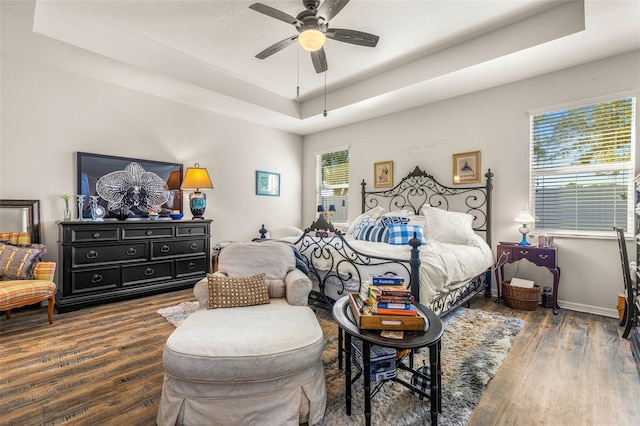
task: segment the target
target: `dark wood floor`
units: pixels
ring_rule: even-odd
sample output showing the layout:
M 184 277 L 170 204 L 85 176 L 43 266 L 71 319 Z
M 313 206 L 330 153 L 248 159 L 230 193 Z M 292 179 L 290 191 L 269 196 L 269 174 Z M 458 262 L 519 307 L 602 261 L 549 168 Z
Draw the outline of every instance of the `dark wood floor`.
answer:
M 174 328 L 154 312 L 158 309 L 193 299 L 191 289 L 55 315 L 55 324 L 48 325 L 45 311 L 16 311 L 11 321 L 0 318 L 0 425 L 82 424 L 93 425 L 154 425 L 162 384 L 161 354 L 164 342 Z M 472 308 L 494 311 L 524 319 L 526 324 L 498 373 L 490 383 L 470 420 L 469 425 L 640 425 L 640 376 L 632 357 L 628 341 L 620 338 L 621 330 L 614 319 L 562 310 L 556 317 L 549 310 L 541 308 L 534 312 L 515 311 L 480 297 L 473 300 Z

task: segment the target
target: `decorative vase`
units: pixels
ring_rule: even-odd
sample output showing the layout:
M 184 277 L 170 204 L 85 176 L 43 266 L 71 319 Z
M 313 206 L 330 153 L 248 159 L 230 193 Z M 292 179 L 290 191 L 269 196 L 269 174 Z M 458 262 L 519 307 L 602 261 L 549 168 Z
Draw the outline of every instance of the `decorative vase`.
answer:
M 78 194 L 77 196 L 76 194 L 77 199 L 78 209 L 78 220 L 82 221 L 83 220 L 84 220 L 83 216 L 84 200 L 86 196 L 82 194 Z
M 71 219 L 71 212 L 69 208 L 68 203 L 67 203 L 65 207 L 65 209 L 63 215 L 63 220 L 66 221 L 70 221 Z

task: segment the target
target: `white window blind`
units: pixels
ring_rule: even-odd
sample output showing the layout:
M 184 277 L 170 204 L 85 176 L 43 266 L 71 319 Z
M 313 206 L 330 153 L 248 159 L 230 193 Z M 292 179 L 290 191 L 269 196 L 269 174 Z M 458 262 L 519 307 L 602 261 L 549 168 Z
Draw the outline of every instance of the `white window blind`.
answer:
M 329 214 L 328 218 L 332 223 L 339 224 L 346 224 L 347 220 L 348 210 L 349 174 L 349 150 L 341 148 L 340 150 L 322 153 L 316 155 L 316 204 L 323 206 L 325 212 Z M 335 213 L 329 212 L 331 206 L 335 207 Z
M 539 114 L 531 116 L 531 183 L 532 202 L 536 219 L 535 228 L 541 230 L 590 235 L 603 231 L 612 232 L 614 225 L 633 230 L 634 191 L 635 125 L 635 97 L 621 99 Z

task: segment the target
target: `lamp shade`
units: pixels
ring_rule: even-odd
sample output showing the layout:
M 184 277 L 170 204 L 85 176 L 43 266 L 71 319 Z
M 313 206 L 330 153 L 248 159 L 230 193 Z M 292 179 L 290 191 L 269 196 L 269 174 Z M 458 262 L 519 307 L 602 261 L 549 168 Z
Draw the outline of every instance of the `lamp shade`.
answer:
M 316 51 L 322 48 L 325 42 L 326 37 L 324 33 L 316 29 L 307 29 L 300 33 L 298 37 L 299 44 L 307 51 Z
M 317 212 L 324 212 L 325 210 L 323 205 L 318 205 L 317 208 Z
M 198 192 L 201 189 L 213 189 L 212 183 L 206 168 L 200 168 L 197 162 L 194 167 L 187 168 L 181 187 L 181 189 L 185 190 L 194 189 Z
M 336 212 L 336 206 L 332 204 L 329 207 L 329 212 Z
M 177 170 L 171 172 L 167 180 L 167 189 L 171 191 L 175 191 L 180 189 L 181 183 L 181 171 Z
M 514 219 L 515 222 L 522 224 L 528 224 L 533 223 L 535 222 L 535 218 L 527 211 L 521 211 Z

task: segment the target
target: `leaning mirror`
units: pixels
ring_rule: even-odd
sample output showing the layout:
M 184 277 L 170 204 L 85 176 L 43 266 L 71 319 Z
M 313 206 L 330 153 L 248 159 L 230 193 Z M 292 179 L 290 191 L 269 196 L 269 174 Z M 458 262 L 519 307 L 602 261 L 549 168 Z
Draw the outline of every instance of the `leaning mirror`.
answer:
M 0 232 L 28 232 L 32 243 L 40 243 L 40 211 L 39 200 L 0 200 Z

